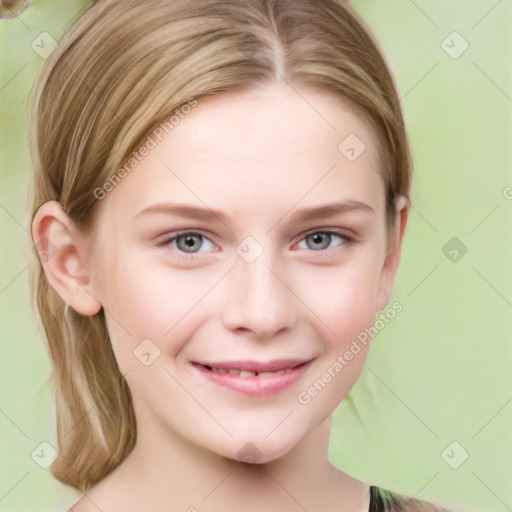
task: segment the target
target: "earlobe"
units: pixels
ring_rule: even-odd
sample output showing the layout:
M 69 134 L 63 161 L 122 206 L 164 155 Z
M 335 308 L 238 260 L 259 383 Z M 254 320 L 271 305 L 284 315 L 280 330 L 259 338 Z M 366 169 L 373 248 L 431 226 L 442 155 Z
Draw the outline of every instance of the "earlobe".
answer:
M 49 283 L 65 303 L 81 314 L 91 316 L 97 313 L 101 308 L 101 304 L 95 297 L 91 289 L 88 262 L 88 256 L 83 236 L 66 214 L 58 201 L 48 201 L 39 208 L 34 216 L 32 223 L 32 238 L 45 274 Z
M 394 231 L 389 240 L 386 255 L 381 272 L 378 292 L 377 297 L 376 308 L 379 312 L 387 306 L 391 295 L 396 274 L 400 263 L 402 243 L 407 223 L 409 206 L 409 202 L 406 197 L 399 195 L 396 201 L 396 211 Z

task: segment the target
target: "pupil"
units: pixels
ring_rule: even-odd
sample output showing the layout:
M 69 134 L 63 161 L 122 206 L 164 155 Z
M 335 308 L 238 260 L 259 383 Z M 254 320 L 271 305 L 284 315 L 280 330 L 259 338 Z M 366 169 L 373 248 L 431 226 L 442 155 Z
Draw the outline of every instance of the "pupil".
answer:
M 328 246 L 328 244 L 330 239 L 330 235 L 327 233 L 319 233 L 312 235 L 312 237 L 315 245 L 316 243 L 318 248 L 318 244 L 322 244 L 322 241 L 326 241 Z
M 182 240 L 184 240 L 186 248 L 194 248 L 194 245 L 197 245 L 197 240 L 199 237 L 195 235 L 188 235 L 184 237 L 182 237 Z

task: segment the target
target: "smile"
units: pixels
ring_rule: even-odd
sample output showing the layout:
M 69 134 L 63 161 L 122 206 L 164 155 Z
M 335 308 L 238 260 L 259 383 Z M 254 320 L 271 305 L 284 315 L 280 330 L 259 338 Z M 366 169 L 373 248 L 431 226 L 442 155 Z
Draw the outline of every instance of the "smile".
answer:
M 285 390 L 299 380 L 313 360 L 292 360 L 277 360 L 266 363 L 250 361 L 203 363 L 192 362 L 193 366 L 200 374 L 211 382 L 236 392 L 250 396 L 266 396 L 273 395 Z
M 287 371 L 284 369 L 273 372 L 254 372 L 237 369 L 231 369 L 227 370 L 222 368 L 212 367 L 206 365 L 205 367 L 210 370 L 214 372 L 223 373 L 228 373 L 234 375 L 238 375 L 243 378 L 253 377 L 258 376 L 263 378 L 278 374 Z

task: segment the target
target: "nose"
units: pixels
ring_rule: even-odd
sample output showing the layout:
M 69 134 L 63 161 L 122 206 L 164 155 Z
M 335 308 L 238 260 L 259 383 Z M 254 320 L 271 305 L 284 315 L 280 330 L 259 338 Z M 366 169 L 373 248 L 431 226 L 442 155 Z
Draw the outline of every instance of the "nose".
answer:
M 280 332 L 293 327 L 297 319 L 296 301 L 285 272 L 264 252 L 261 256 L 250 264 L 239 257 L 230 273 L 225 278 L 223 300 L 221 306 L 223 324 L 227 328 L 234 331 L 250 333 L 257 338 L 271 338 Z

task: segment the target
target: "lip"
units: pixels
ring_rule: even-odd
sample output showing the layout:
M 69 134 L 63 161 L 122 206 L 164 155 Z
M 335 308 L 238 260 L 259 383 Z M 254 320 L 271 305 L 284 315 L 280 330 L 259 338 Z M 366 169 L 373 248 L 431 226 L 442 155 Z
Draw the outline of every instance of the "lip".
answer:
M 267 362 L 249 361 L 196 362 L 191 362 L 194 368 L 211 382 L 248 396 L 270 396 L 285 390 L 299 380 L 310 365 L 313 360 L 299 359 L 281 359 Z M 222 373 L 209 369 L 214 367 L 225 371 L 232 370 L 257 373 L 276 373 L 273 375 L 240 376 L 232 373 Z

